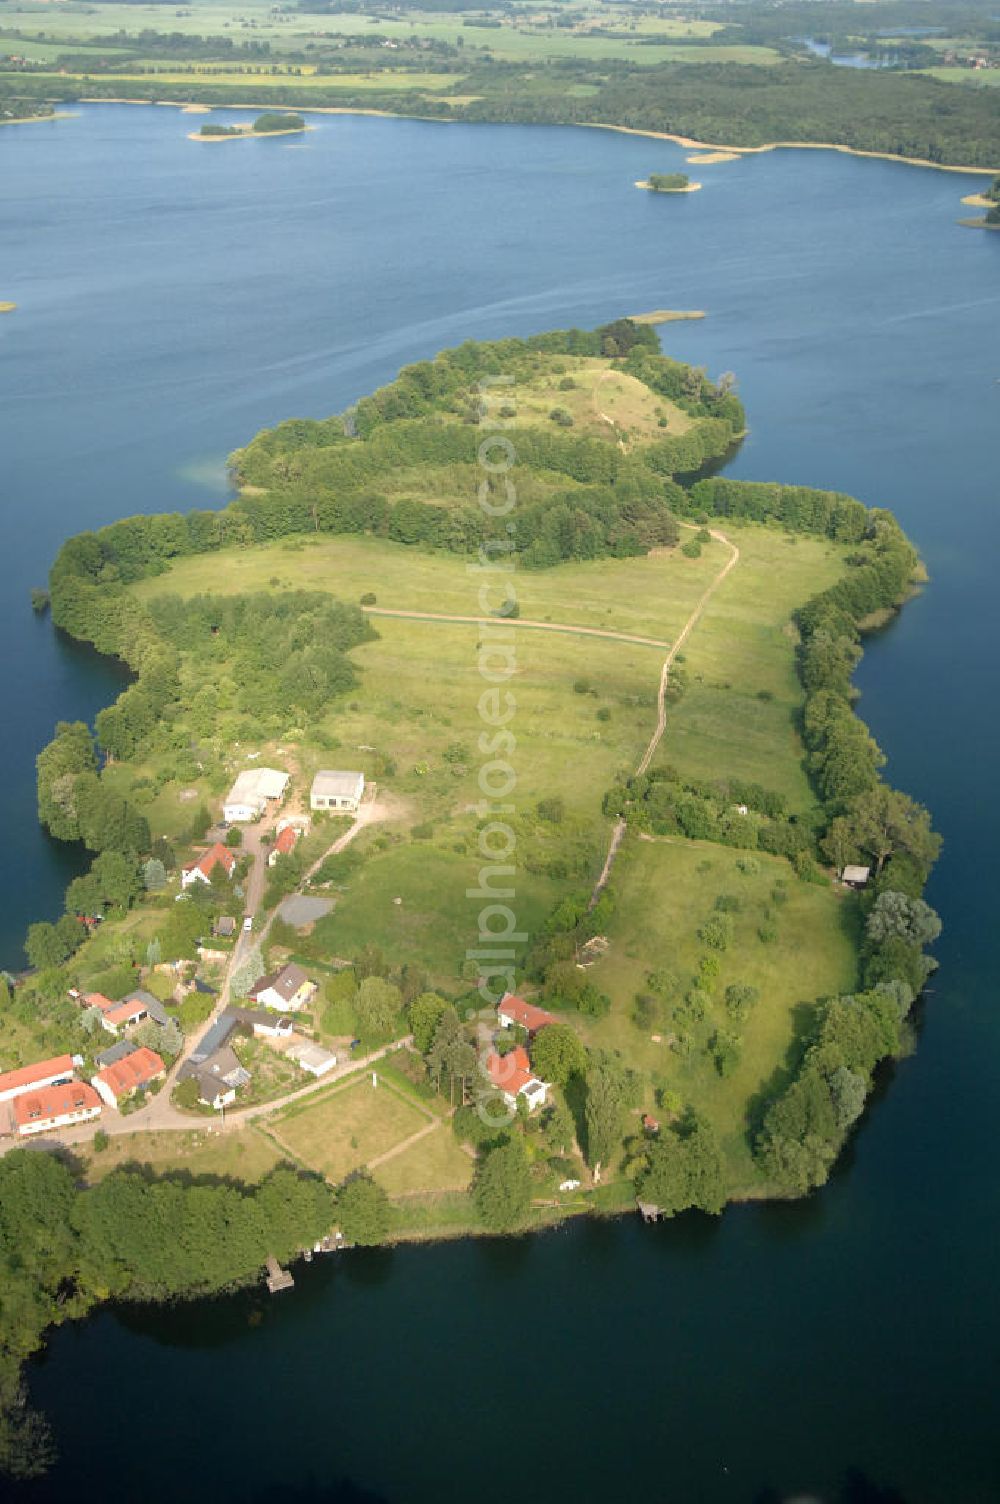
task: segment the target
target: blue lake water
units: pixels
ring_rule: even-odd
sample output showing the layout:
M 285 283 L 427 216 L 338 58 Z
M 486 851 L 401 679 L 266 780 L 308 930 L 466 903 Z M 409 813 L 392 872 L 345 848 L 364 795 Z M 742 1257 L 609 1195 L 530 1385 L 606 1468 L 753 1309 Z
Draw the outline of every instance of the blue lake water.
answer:
M 223 501 L 226 454 L 267 423 L 338 410 L 409 362 L 458 341 L 583 324 L 658 307 L 707 309 L 707 320 L 664 329 L 669 353 L 738 376 L 752 426 L 732 472 L 838 488 L 893 508 L 925 554 L 933 584 L 868 650 L 859 678 L 864 712 L 889 755 L 891 779 L 930 804 L 947 843 L 929 895 L 947 924 L 919 1050 L 877 1099 L 832 1185 L 803 1206 L 730 1210 L 719 1223 L 580 1225 L 536 1239 L 351 1255 L 305 1272 L 291 1298 L 265 1305 L 256 1295 L 177 1312 L 108 1313 L 56 1336 L 31 1382 L 57 1429 L 63 1461 L 31 1499 L 262 1500 L 509 1500 L 511 1492 L 587 1501 L 638 1493 L 681 1504 L 809 1496 L 866 1500 L 866 1479 L 915 1504 L 985 1504 L 1000 1497 L 995 1360 L 1000 1330 L 995 1284 L 1000 1198 L 994 1165 L 1000 1025 L 989 936 L 996 918 L 1000 737 L 994 645 L 1000 635 L 996 437 L 1000 403 L 1000 238 L 957 227 L 961 198 L 984 180 L 829 153 L 782 151 L 697 169 L 703 192 L 665 199 L 632 188 L 648 171 L 684 169 L 683 149 L 611 132 L 320 117 L 307 137 L 206 148 L 185 138 L 202 121 L 167 109 L 99 106 L 70 121 L 0 131 L 0 296 L 20 305 L 0 322 L 4 566 L 0 810 L 7 851 L 0 959 L 14 965 L 26 921 L 55 911 L 72 855 L 45 842 L 34 823 L 32 761 L 58 717 L 90 716 L 118 690 L 114 672 L 31 616 L 28 598 L 65 534 L 138 511 Z

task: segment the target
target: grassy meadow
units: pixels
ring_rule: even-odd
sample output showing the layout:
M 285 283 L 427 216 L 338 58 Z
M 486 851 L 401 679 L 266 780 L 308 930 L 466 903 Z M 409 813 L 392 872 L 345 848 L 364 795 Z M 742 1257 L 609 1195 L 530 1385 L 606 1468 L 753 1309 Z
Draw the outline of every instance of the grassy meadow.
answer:
M 786 860 L 753 852 L 751 871 L 740 870 L 740 852 L 705 842 L 642 838 L 630 841 L 616 870 L 616 912 L 607 931 L 610 947 L 588 972 L 588 979 L 612 997 L 612 1011 L 604 1020 L 572 1020 L 590 1045 L 620 1050 L 651 1082 L 645 1108 L 660 1116 L 651 1084 L 677 1092 L 684 1105 L 695 1105 L 717 1127 L 734 1183 L 750 1183 L 752 1169 L 746 1132 L 762 1102 L 782 1086 L 795 1044 L 810 1024 L 816 1000 L 849 990 L 855 983 L 856 908 L 853 900 L 828 887 L 796 881 Z M 733 944 L 721 955 L 722 967 L 713 989 L 713 1006 L 692 1032 L 694 1046 L 687 1057 L 676 1052 L 669 1040 L 679 1029 L 671 1014 L 693 983 L 704 948 L 697 935 L 721 893 L 736 900 Z M 716 1028 L 737 1031 L 743 1038 L 742 1058 L 731 1076 L 721 1077 L 703 1046 Z M 659 1001 L 656 1025 L 639 1027 L 631 1016 L 636 993 L 649 993 L 649 975 L 658 971 L 667 972 L 675 983 Z M 761 998 L 746 1020 L 737 1024 L 728 1015 L 723 1000 L 726 987 L 739 981 L 758 987 Z M 758 932 L 771 918 L 777 938 L 764 942 Z M 775 884 L 786 883 L 784 901 L 775 903 Z

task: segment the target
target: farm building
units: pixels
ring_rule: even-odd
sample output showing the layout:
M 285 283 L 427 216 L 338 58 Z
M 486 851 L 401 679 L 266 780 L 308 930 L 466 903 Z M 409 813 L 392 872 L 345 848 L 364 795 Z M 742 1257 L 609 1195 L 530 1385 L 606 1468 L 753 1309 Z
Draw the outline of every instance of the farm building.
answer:
M 364 774 L 356 771 L 321 770 L 316 774 L 311 788 L 310 803 L 313 811 L 335 811 L 353 813 L 359 809 L 365 786 Z
M 258 819 L 266 810 L 269 804 L 283 798 L 290 780 L 289 775 L 282 771 L 266 768 L 256 768 L 243 771 L 238 776 L 224 802 L 224 819 L 228 822 L 244 823 Z

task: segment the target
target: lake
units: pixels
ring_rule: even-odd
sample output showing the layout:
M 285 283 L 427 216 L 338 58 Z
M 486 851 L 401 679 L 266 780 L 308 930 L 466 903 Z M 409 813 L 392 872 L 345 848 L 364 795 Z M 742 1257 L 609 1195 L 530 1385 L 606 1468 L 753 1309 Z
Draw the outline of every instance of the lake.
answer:
M 859 677 L 863 712 L 889 755 L 892 781 L 930 804 L 947 843 L 928 895 L 946 922 L 918 1051 L 884 1083 L 829 1188 L 802 1205 L 741 1209 L 647 1229 L 632 1220 L 569 1227 L 546 1236 L 340 1256 L 302 1271 L 294 1293 L 274 1302 L 255 1293 L 182 1311 L 114 1311 L 56 1334 L 31 1386 L 56 1426 L 62 1461 L 30 1500 L 279 1501 L 570 1498 L 583 1504 L 634 1493 L 676 1504 L 808 1498 L 982 1504 L 1000 1497 L 995 1361 L 1000 1330 L 995 1284 L 1000 1211 L 995 1152 L 1000 1023 L 988 937 L 996 920 L 1000 737 L 994 645 L 1000 636 L 1000 536 L 994 436 L 1000 411 L 1000 238 L 957 227 L 961 198 L 984 180 L 826 152 L 780 151 L 696 170 L 703 192 L 664 198 L 631 187 L 650 171 L 684 170 L 682 148 L 610 132 L 318 117 L 308 137 L 207 148 L 185 138 L 201 121 L 164 108 L 93 107 L 70 120 L 1 131 L 0 295 L 20 305 L 0 322 L 4 487 L 2 814 L 7 856 L 0 957 L 14 965 L 27 920 L 53 914 L 74 855 L 44 841 L 33 819 L 33 759 L 59 717 L 92 716 L 120 685 L 112 669 L 32 617 L 28 597 L 65 535 L 134 512 L 223 501 L 226 454 L 261 427 L 293 415 L 326 415 L 442 346 L 668 307 L 708 309 L 708 319 L 663 330 L 669 354 L 738 376 L 752 431 L 730 469 L 737 475 L 834 487 L 893 508 L 925 554 L 932 586 L 869 646 Z

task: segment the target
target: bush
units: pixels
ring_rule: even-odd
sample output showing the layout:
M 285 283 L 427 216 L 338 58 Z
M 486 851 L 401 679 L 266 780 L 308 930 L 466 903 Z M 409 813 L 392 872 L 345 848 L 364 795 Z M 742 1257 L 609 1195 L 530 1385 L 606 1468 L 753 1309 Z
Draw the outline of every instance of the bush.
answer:
M 110 1138 L 107 1132 L 102 1129 L 98 1129 L 95 1133 L 92 1142 L 95 1153 L 101 1153 L 106 1151 L 110 1144 Z
M 681 548 L 682 554 L 691 559 L 700 557 L 702 550 L 701 544 L 694 538 L 683 544 Z
M 370 591 L 362 594 L 360 598 L 360 606 L 374 606 L 377 601 L 377 597 L 375 593 Z

